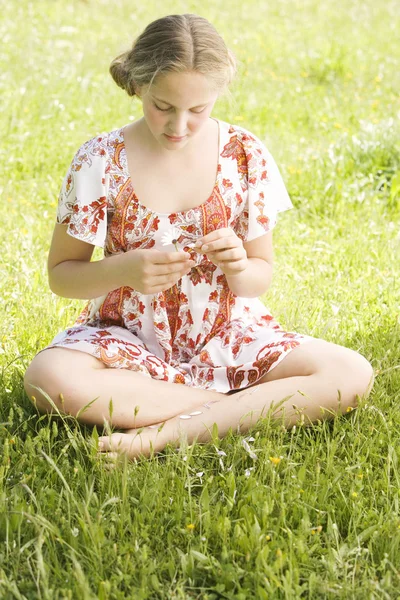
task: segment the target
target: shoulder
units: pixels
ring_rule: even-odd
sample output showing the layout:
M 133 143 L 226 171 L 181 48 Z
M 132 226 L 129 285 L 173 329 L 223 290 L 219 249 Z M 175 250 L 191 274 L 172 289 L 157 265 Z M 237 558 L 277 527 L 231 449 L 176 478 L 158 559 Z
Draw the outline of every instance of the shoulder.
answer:
M 261 140 L 254 134 L 248 130 L 237 125 L 225 124 L 227 133 L 226 142 L 222 151 L 223 158 L 230 158 L 237 161 L 238 170 L 239 174 L 251 183 L 258 177 L 262 179 L 266 179 L 267 175 L 266 167 L 271 158 L 267 149 Z
M 263 142 L 254 134 L 248 130 L 240 126 L 227 123 L 223 123 L 225 130 L 224 142 L 222 150 L 222 156 L 226 158 L 236 159 L 239 165 L 243 168 L 244 165 L 256 161 L 261 164 L 270 158 L 270 154 Z
M 242 149 L 245 152 L 251 149 L 253 149 L 258 152 L 266 151 L 266 148 L 264 144 L 255 134 L 244 128 L 240 126 L 228 123 L 223 123 L 227 132 L 228 137 L 230 145 L 236 145 L 238 150 Z
M 116 130 L 109 132 L 103 132 L 93 137 L 81 144 L 81 145 L 76 152 L 71 165 L 73 170 L 78 171 L 85 166 L 89 167 L 94 164 L 105 163 L 107 162 L 109 155 L 109 148 L 111 140 L 115 137 L 115 134 L 120 130 Z

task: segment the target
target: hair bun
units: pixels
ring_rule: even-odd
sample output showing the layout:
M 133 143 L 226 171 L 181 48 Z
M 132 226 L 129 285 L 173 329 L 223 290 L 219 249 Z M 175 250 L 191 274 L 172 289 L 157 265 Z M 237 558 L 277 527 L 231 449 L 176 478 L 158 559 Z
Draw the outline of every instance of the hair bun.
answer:
M 130 75 L 129 69 L 127 67 L 127 59 L 130 52 L 125 52 L 113 60 L 110 66 L 109 70 L 112 77 L 118 86 L 127 92 L 129 96 L 134 96 L 135 92 L 134 87 L 131 80 Z

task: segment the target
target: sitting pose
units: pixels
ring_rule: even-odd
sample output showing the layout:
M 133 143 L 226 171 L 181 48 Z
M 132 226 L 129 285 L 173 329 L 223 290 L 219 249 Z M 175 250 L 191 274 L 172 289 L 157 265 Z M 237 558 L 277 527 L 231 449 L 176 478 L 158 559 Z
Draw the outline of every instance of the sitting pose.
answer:
M 210 116 L 216 101 L 234 77 L 235 60 L 221 37 L 206 19 L 192 14 L 166 16 L 149 24 L 130 49 L 113 61 L 109 70 L 117 84 L 143 103 L 143 117 L 125 126 L 97 136 L 84 143 L 76 153 L 63 182 L 48 261 L 49 283 L 53 292 L 63 297 L 90 300 L 74 324 L 60 334 L 32 360 L 25 377 L 26 392 L 41 412 L 55 410 L 48 397 L 61 413 L 74 415 L 83 423 L 121 430 L 99 438 L 99 450 L 113 456 L 122 451 L 132 458 L 161 451 L 168 443 L 210 441 L 214 422 L 221 438 L 231 429 L 244 433 L 262 417 L 281 419 L 287 428 L 298 422 L 307 424 L 349 411 L 370 392 L 374 375 L 369 361 L 353 350 L 303 334 L 285 331 L 259 298 L 270 286 L 273 267 L 272 231 L 279 213 L 293 207 L 275 162 L 263 143 L 248 130 Z M 94 246 L 104 248 L 104 259 L 91 261 Z

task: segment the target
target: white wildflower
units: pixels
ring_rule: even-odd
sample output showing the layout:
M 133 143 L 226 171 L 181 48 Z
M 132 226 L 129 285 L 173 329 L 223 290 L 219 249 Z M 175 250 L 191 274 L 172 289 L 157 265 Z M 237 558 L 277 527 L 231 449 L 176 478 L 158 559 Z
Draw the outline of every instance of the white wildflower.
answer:
M 253 460 L 257 460 L 257 455 L 253 452 L 251 448 L 245 439 L 242 439 L 242 445 L 244 448 L 248 453 Z
M 175 247 L 176 251 L 178 251 L 177 243 L 181 233 L 177 228 L 173 227 L 167 231 L 162 235 L 161 240 L 162 245 L 168 245 L 173 244 Z

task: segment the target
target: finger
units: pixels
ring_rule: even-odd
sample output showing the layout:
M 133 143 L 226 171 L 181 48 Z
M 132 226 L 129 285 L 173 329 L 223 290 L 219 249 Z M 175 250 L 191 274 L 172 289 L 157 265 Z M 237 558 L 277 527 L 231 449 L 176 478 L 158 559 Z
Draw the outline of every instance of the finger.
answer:
M 212 258 L 221 261 L 238 261 L 246 258 L 241 248 L 234 248 L 236 249 L 223 250 L 212 253 Z
M 161 265 L 167 264 L 183 262 L 189 260 L 191 256 L 188 252 L 179 251 L 177 252 L 160 252 L 154 261 L 154 264 L 163 264 Z
M 160 277 L 164 277 L 167 275 L 175 275 L 180 273 L 184 273 L 189 271 L 196 265 L 196 261 L 190 260 L 183 263 L 176 263 L 165 265 L 158 265 L 156 274 L 154 272 L 154 278 Z
M 167 275 L 161 275 L 153 277 L 153 286 L 149 288 L 148 294 L 158 293 L 164 291 L 168 289 L 177 283 L 183 276 L 188 274 L 192 269 L 192 265 L 190 267 L 178 272 Z
M 236 273 L 238 273 L 246 269 L 247 264 L 246 260 L 239 260 L 237 261 L 229 261 L 221 262 L 220 267 L 220 268 L 224 270 L 228 270 L 231 274 Z
M 232 237 L 227 237 L 212 241 L 205 244 L 200 249 L 205 252 L 211 252 L 222 249 L 228 249 L 241 247 L 242 243 L 240 239 L 236 237 L 230 236 Z
M 219 239 L 236 236 L 235 232 L 230 228 L 221 228 L 211 232 L 198 240 L 195 245 L 195 247 L 209 243 Z

